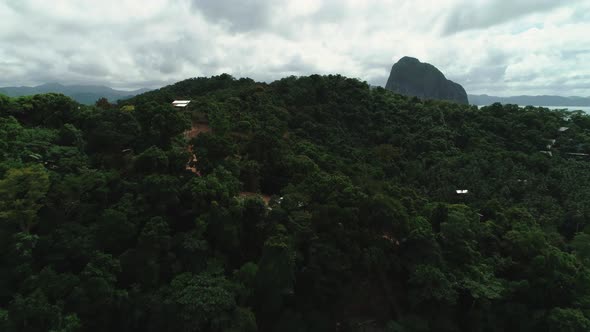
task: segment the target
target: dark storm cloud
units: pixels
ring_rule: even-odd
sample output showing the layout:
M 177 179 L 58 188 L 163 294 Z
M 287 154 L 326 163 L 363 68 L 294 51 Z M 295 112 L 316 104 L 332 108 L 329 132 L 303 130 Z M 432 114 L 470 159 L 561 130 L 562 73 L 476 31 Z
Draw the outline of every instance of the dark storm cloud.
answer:
M 231 32 L 246 32 L 254 30 L 258 30 L 267 27 L 271 19 L 271 12 L 272 4 L 264 0 L 243 0 L 239 1 L 231 0 L 192 0 L 192 8 L 198 11 L 210 22 L 217 23 L 226 24 Z
M 489 0 L 485 1 L 467 1 L 459 3 L 454 7 L 446 18 L 443 27 L 443 35 L 447 35 L 467 30 L 482 29 L 510 21 L 525 15 L 548 11 L 555 8 L 578 2 L 581 0 Z

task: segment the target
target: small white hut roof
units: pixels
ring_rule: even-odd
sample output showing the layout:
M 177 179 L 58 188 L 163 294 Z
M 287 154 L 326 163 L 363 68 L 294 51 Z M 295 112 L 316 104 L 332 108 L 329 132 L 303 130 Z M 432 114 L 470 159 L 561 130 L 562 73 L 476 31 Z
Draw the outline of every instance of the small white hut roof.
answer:
M 176 100 L 172 102 L 172 105 L 175 107 L 185 107 L 192 101 L 188 100 Z
M 569 129 L 569 127 L 561 127 L 557 130 L 559 130 L 559 132 L 563 132 Z
M 456 193 L 459 194 L 467 194 L 468 192 L 468 190 L 464 189 L 460 189 L 456 190 Z

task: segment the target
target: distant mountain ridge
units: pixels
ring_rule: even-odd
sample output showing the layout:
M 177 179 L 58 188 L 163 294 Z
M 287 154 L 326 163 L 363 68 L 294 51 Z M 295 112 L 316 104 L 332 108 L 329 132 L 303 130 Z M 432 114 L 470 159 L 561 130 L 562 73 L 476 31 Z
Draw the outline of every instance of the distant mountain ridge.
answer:
M 537 106 L 568 106 L 572 107 L 579 106 L 585 107 L 590 106 L 590 97 L 580 97 L 574 96 L 570 97 L 546 95 L 534 96 L 530 96 L 526 95 L 505 97 L 491 96 L 485 94 L 481 95 L 469 95 L 470 103 L 476 105 L 489 105 L 498 102 L 504 104 L 530 105 Z
M 15 97 L 39 94 L 48 93 L 61 93 L 73 99 L 82 104 L 93 104 L 99 99 L 103 97 L 107 98 L 111 102 L 115 102 L 122 99 L 127 99 L 139 94 L 149 91 L 151 89 L 141 89 L 129 91 L 117 90 L 106 86 L 96 85 L 64 85 L 57 83 L 48 83 L 31 87 L 26 86 L 16 87 L 0 87 L 0 94 L 4 94 L 11 97 Z
M 459 84 L 447 79 L 441 71 L 434 66 L 428 63 L 423 63 L 415 58 L 405 56 L 392 66 L 390 75 L 385 87 L 387 89 L 397 93 L 410 96 L 415 96 L 424 99 L 432 99 L 453 101 L 462 104 L 468 104 L 468 98 L 465 89 Z

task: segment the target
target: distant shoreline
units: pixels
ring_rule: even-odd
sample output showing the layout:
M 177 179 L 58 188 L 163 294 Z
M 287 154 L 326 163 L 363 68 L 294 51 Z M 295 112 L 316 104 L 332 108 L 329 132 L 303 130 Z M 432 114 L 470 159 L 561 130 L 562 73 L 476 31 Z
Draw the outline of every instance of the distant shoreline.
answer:
M 579 110 L 590 114 L 590 106 L 563 106 L 549 105 L 551 106 L 543 105 L 518 105 L 519 107 L 523 107 L 530 106 L 547 108 L 553 110 L 560 110 L 565 109 L 569 111 L 577 111 Z M 489 104 L 485 105 L 475 105 L 479 108 L 486 106 L 490 106 L 492 104 Z
M 551 107 L 590 107 L 590 97 L 570 96 L 540 95 L 533 96 L 529 95 L 502 97 L 486 95 L 475 95 L 469 94 L 468 96 L 470 103 L 477 105 L 488 105 L 497 102 L 504 104 L 529 105 L 551 105 Z

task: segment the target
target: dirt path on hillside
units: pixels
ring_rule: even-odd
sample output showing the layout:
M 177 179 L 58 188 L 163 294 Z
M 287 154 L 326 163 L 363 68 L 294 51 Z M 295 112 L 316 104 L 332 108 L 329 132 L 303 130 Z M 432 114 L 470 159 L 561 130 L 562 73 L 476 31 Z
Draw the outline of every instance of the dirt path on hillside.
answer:
M 193 121 L 192 125 L 190 130 L 185 131 L 184 135 L 187 140 L 188 141 L 196 137 L 201 133 L 207 133 L 212 132 L 212 130 L 207 123 Z M 196 167 L 197 160 L 198 160 L 196 155 L 193 151 L 193 145 L 187 145 L 187 150 L 190 155 L 189 161 L 187 162 L 186 169 L 199 176 L 201 176 L 200 172 Z M 261 197 L 267 206 L 270 200 L 270 196 L 262 194 L 251 192 L 240 192 L 239 195 L 241 197 Z
M 241 197 L 261 197 L 267 206 L 268 205 L 271 197 L 269 195 L 259 194 L 261 193 L 247 192 L 240 192 L 239 195 Z
M 185 132 L 184 134 L 187 139 L 191 139 L 198 136 L 201 133 L 207 133 L 212 131 L 212 130 L 207 123 L 193 121 L 192 124 L 191 129 Z
M 191 129 L 184 133 L 186 139 L 189 140 L 196 137 L 201 133 L 207 133 L 212 131 L 208 124 L 200 122 L 193 121 L 192 124 Z M 199 176 L 201 175 L 196 167 L 197 157 L 193 150 L 192 145 L 188 145 L 187 150 L 190 154 L 190 158 L 186 165 L 186 169 Z

